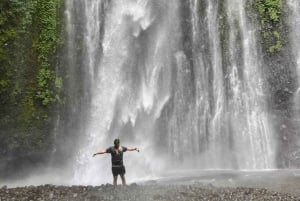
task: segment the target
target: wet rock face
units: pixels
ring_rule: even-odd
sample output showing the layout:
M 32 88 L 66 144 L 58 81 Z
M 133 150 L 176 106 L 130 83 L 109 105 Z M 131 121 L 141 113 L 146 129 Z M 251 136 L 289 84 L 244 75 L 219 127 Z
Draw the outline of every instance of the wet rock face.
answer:
M 106 201 L 113 200 L 150 201 L 159 200 L 163 201 L 186 200 L 207 200 L 214 201 L 229 200 L 244 201 L 259 200 L 263 201 L 290 200 L 300 200 L 300 197 L 294 197 L 291 195 L 269 191 L 265 189 L 249 188 L 217 188 L 192 185 L 194 186 L 165 186 L 153 185 L 139 186 L 133 183 L 132 185 L 125 187 L 118 186 L 115 190 L 112 185 L 104 185 L 95 187 L 89 186 L 74 186 L 70 187 L 47 185 L 34 187 L 34 186 L 15 188 L 2 187 L 0 190 L 0 201 L 7 201 L 16 200 L 21 201 L 44 201 L 48 200 L 59 201 L 66 200 L 83 201 Z

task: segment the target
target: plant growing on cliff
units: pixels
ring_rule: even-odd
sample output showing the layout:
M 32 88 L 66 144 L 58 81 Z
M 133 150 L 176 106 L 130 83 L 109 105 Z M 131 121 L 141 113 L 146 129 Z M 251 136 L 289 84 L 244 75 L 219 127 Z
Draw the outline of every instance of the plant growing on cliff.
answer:
M 281 18 L 282 0 L 256 0 L 255 6 L 258 12 L 261 25 L 262 29 L 261 31 L 263 38 L 265 46 L 265 47 L 269 53 L 272 53 L 279 52 L 282 48 L 281 26 Z
M 56 49 L 59 42 L 59 35 L 57 31 L 57 4 L 58 4 L 57 0 L 50 1 L 46 0 L 40 0 L 38 3 L 39 11 L 38 9 L 39 24 L 39 28 L 41 31 L 36 43 L 35 42 L 38 54 L 38 58 L 39 68 L 37 80 L 38 80 L 38 89 L 36 97 L 37 97 L 41 100 L 43 105 L 47 105 L 54 102 L 58 101 L 56 92 L 55 87 L 59 88 L 62 85 L 57 85 L 57 80 L 61 80 L 61 78 L 57 77 L 54 71 L 50 68 L 53 57 L 56 52 Z
M 261 19 L 261 23 L 263 24 L 269 21 L 275 22 L 275 23 L 279 21 L 280 19 L 281 14 L 282 0 L 258 0 L 256 3 L 256 7 L 259 13 Z

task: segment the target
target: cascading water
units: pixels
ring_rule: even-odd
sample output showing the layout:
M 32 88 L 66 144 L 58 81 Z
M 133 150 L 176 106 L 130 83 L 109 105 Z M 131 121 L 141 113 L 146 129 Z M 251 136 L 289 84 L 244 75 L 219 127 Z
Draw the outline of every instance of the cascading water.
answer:
M 139 111 L 143 109 L 146 114 L 153 112 L 154 117 L 150 117 L 149 122 L 142 129 L 150 129 L 154 118 L 159 115 L 161 108 L 168 99 L 170 88 L 172 53 L 178 44 L 176 37 L 168 37 L 177 31 L 176 19 L 173 24 L 169 21 L 176 18 L 178 6 L 175 2 L 170 3 L 160 2 L 151 4 L 147 1 L 125 1 L 111 2 L 107 7 L 107 13 L 105 13 L 105 34 L 101 42 L 99 37 L 93 37 L 95 32 L 99 32 L 99 30 L 93 30 L 99 22 L 98 12 L 92 9 L 100 1 L 88 1 L 85 5 L 86 22 L 87 26 L 85 36 L 86 38 L 87 54 L 85 58 L 88 64 L 93 63 L 94 60 L 101 55 L 90 55 L 96 52 L 93 46 L 102 43 L 103 51 L 103 55 L 95 69 L 90 70 L 91 73 L 97 73 L 90 76 L 95 80 L 92 84 L 92 100 L 90 108 L 90 115 L 88 120 L 86 132 L 87 146 L 83 147 L 78 157 L 75 169 L 75 180 L 85 183 L 93 183 L 94 179 L 94 175 L 98 175 L 99 169 L 103 169 L 103 175 L 100 175 L 102 181 L 111 180 L 109 172 L 110 161 L 107 159 L 91 159 L 91 154 L 100 148 L 105 148 L 111 144 L 114 135 L 121 135 L 124 131 L 116 127 L 125 124 L 134 125 Z M 144 160 L 134 161 L 135 164 L 141 163 L 141 165 L 147 167 L 147 162 L 151 157 L 151 151 L 148 154 L 144 153 Z M 147 145 L 152 136 L 148 136 L 147 141 L 143 140 L 144 141 L 142 150 L 146 150 Z M 162 15 L 161 21 L 153 24 L 154 18 Z M 139 145 L 139 136 L 134 136 L 134 143 Z M 129 142 L 129 135 L 121 141 L 124 143 Z M 141 135 L 146 135 L 147 131 L 139 131 Z M 163 8 L 169 11 L 170 12 L 163 12 Z M 141 139 L 147 136 L 140 136 Z M 82 175 L 87 175 L 83 178 L 82 179 Z M 155 9 L 156 6 L 161 9 Z M 145 31 L 149 29 L 149 33 Z M 105 175 L 109 175 L 106 179 Z
M 247 17 L 245 1 L 229 0 L 222 4 L 221 1 L 199 0 L 182 1 L 178 0 L 169 1 L 165 0 L 120 0 L 116 1 L 100 0 L 88 0 L 80 1 L 67 0 L 68 53 L 72 55 L 76 44 L 82 48 L 82 63 L 85 67 L 90 90 L 90 101 L 87 114 L 83 116 L 85 124 L 80 139 L 82 143 L 73 166 L 75 172 L 74 181 L 81 184 L 97 184 L 111 181 L 109 156 L 92 158 L 92 153 L 100 149 L 109 147 L 115 137 L 120 137 L 123 145 L 140 146 L 141 153 L 125 153 L 125 164 L 132 178 L 151 177 L 167 169 L 189 168 L 214 169 L 264 169 L 275 168 L 274 153 L 276 148 L 272 133 L 272 125 L 269 121 L 265 94 L 267 93 L 261 68 L 263 64 L 260 57 L 260 49 L 257 45 L 255 25 Z M 228 37 L 225 39 L 220 36 L 220 6 L 226 14 L 227 29 L 223 30 Z M 76 41 L 74 21 L 80 15 L 82 25 L 80 31 L 84 38 L 81 44 Z M 69 60 L 75 59 L 69 56 Z
M 230 64 L 228 78 L 229 76 L 229 93 L 231 97 L 228 99 L 229 111 L 233 111 L 230 117 L 231 131 L 236 142 L 234 145 L 235 149 L 234 153 L 237 153 L 237 159 L 239 168 L 246 169 L 267 169 L 275 167 L 275 158 L 274 147 L 275 143 L 272 136 L 273 130 L 268 118 L 266 99 L 266 85 L 264 85 L 264 78 L 262 74 L 262 58 L 259 57 L 260 53 L 256 43 L 256 31 L 253 25 L 247 20 L 245 6 L 245 1 L 233 0 L 227 0 L 227 10 L 230 28 L 229 45 L 229 62 Z
M 300 159 L 300 141 L 299 137 L 300 127 L 300 43 L 299 45 L 300 35 L 299 31 L 300 27 L 300 2 L 295 0 L 288 0 L 287 3 L 289 10 L 288 22 L 289 28 L 289 38 L 291 42 L 291 48 L 292 56 L 295 62 L 293 68 L 296 75 L 296 83 L 297 81 L 295 92 L 293 95 L 293 119 L 295 130 L 294 135 L 292 139 L 293 143 L 293 146 L 290 146 L 289 151 L 290 149 L 289 160 L 289 161 L 298 160 Z M 289 164 L 290 165 L 291 161 Z
M 300 2 L 295 0 L 288 0 L 287 2 L 290 10 L 291 11 L 289 17 L 290 34 L 290 38 L 292 46 L 292 53 L 294 58 L 296 62 L 296 70 L 298 77 L 298 84 L 295 95 L 294 96 L 294 109 L 296 117 L 298 120 L 300 117 L 300 112 L 299 114 L 300 108 L 300 44 L 299 46 L 300 35 L 299 31 L 300 25 Z M 299 123 L 299 119 L 297 122 Z

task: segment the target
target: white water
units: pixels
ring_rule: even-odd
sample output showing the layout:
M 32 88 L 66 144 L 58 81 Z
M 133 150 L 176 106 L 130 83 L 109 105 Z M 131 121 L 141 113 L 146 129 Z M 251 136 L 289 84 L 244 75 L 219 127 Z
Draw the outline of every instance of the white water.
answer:
M 292 156 L 294 158 L 299 159 L 300 149 L 299 151 L 300 143 L 299 133 L 300 131 L 300 31 L 299 33 L 300 27 L 300 2 L 295 0 L 287 0 L 287 4 L 290 10 L 289 14 L 288 23 L 290 29 L 289 30 L 289 37 L 291 44 L 292 55 L 294 59 L 295 63 L 295 72 L 297 80 L 296 90 L 294 94 L 293 99 L 294 104 L 293 109 L 294 125 L 297 130 L 295 134 L 296 138 L 295 136 L 294 142 L 298 148 L 293 151 Z
M 292 55 L 293 55 L 296 62 L 296 71 L 298 79 L 298 84 L 296 92 L 294 98 L 294 102 L 295 106 L 294 110 L 296 111 L 296 116 L 298 116 L 298 118 L 300 118 L 300 114 L 298 113 L 300 110 L 300 42 L 300 31 L 299 33 L 300 25 L 300 2 L 296 0 L 289 0 L 287 1 L 290 11 L 289 19 L 290 33 L 290 39 L 292 47 Z
M 256 41 L 254 25 L 247 19 L 244 1 L 227 1 L 226 11 L 229 19 L 228 64 L 224 63 L 219 32 L 218 4 L 214 1 L 206 0 L 207 8 L 200 13 L 198 6 L 202 1 L 190 0 L 191 30 L 184 30 L 181 23 L 183 11 L 181 0 L 120 0 L 116 1 L 94 0 L 75 1 L 67 0 L 67 25 L 69 40 L 68 52 L 71 56 L 76 41 L 73 31 L 74 8 L 78 9 L 85 25 L 83 32 L 84 65 L 88 73 L 91 90 L 91 101 L 84 131 L 81 135 L 81 146 L 73 163 L 74 183 L 83 184 L 96 184 L 111 182 L 110 156 L 91 157 L 94 152 L 111 146 L 114 137 L 120 137 L 123 145 L 140 147 L 141 152 L 126 153 L 124 157 L 128 175 L 131 182 L 137 178 L 154 178 L 167 169 L 195 168 L 210 169 L 266 169 L 275 168 L 274 157 L 276 146 L 273 140 L 271 123 L 268 118 L 264 78 L 260 70 L 262 65 L 259 48 Z M 187 49 L 184 37 L 189 33 L 190 45 Z M 191 47 L 191 56 L 186 52 Z M 105 32 L 100 32 L 103 26 Z M 106 9 L 99 9 L 102 5 Z
M 232 98 L 229 102 L 229 110 L 234 111 L 230 118 L 233 131 L 233 138 L 237 141 L 235 144 L 235 152 L 237 157 L 239 168 L 244 169 L 269 169 L 275 167 L 275 144 L 271 122 L 269 121 L 267 108 L 266 97 L 267 92 L 262 73 L 262 59 L 259 55 L 260 53 L 257 47 L 256 36 L 256 31 L 253 25 L 247 20 L 246 16 L 245 3 L 239 0 L 227 0 L 227 11 L 231 30 L 230 37 L 230 43 L 229 45 L 231 69 L 228 74 Z M 235 44 L 239 41 L 238 37 L 241 37 L 241 44 Z M 242 56 L 242 61 L 239 62 L 238 56 Z M 243 50 L 242 55 L 239 51 L 239 47 Z

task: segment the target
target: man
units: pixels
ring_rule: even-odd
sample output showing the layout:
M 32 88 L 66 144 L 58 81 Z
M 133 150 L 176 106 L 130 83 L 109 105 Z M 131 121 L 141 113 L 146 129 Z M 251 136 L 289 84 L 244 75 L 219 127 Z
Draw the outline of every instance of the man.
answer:
M 100 151 L 94 154 L 93 153 L 93 157 L 99 154 L 101 154 L 110 153 L 111 155 L 112 166 L 113 182 L 114 187 L 118 186 L 117 185 L 117 178 L 119 174 L 122 180 L 122 184 L 125 186 L 126 185 L 125 174 L 126 173 L 124 164 L 123 163 L 123 152 L 130 151 L 135 151 L 135 150 L 139 152 L 139 149 L 136 147 L 128 147 L 120 146 L 120 141 L 119 139 L 115 139 L 114 142 L 114 146 L 110 147 L 105 150 Z

